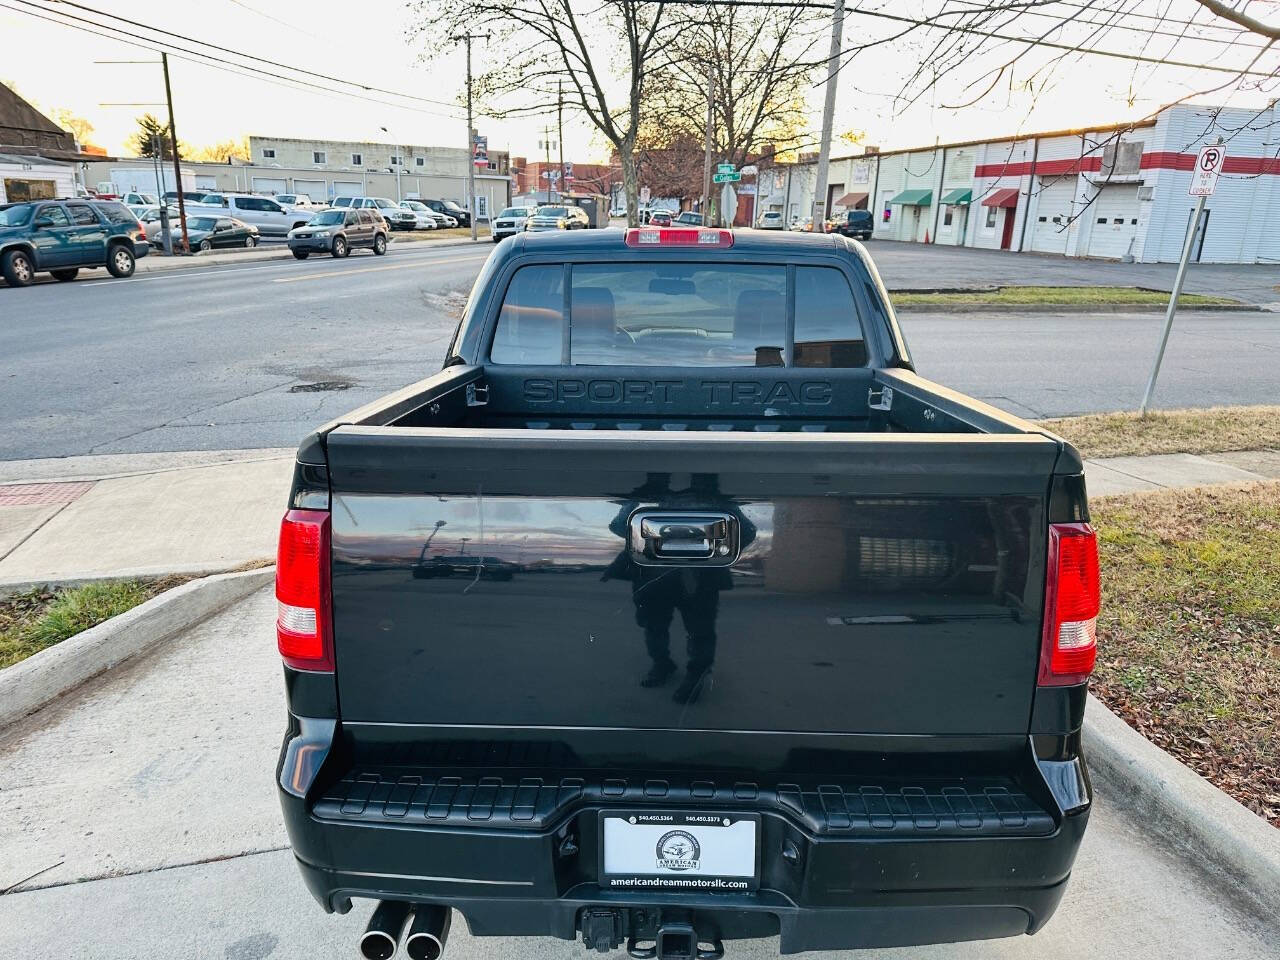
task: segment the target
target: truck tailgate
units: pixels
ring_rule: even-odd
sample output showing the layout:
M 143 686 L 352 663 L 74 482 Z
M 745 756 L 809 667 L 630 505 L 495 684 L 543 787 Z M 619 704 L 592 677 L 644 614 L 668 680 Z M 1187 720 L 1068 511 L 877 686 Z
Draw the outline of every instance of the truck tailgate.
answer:
M 344 724 L 872 734 L 941 737 L 1026 735 L 1031 712 L 1041 637 L 1047 495 L 1059 444 L 1043 436 L 487 430 L 342 426 L 326 437 L 332 500 L 332 590 L 339 703 Z M 691 702 L 672 699 L 673 684 L 646 688 L 639 681 L 667 654 L 680 668 L 702 676 Z

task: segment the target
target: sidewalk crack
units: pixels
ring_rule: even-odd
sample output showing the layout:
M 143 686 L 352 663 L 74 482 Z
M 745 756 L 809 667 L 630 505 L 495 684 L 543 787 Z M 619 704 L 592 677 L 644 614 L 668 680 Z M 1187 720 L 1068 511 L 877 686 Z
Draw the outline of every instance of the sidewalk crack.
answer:
M 58 515 L 81 498 L 63 504 L 56 510 L 32 529 L 15 544 L 0 554 L 0 563 L 12 555 L 22 546 L 33 537 Z
M 23 886 L 30 880 L 54 867 L 46 868 L 8 888 L 0 893 L 0 897 L 28 893 L 91 882 L 163 872 L 188 867 L 203 865 L 280 852 L 291 849 L 286 845 L 221 855 L 184 862 L 149 868 L 108 873 L 55 882 L 43 885 Z M 61 862 L 53 866 L 61 866 Z

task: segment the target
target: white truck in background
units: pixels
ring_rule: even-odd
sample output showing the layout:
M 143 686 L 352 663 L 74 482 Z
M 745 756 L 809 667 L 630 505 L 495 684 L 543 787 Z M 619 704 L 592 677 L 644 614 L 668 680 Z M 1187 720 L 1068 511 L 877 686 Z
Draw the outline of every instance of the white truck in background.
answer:
M 110 173 L 110 180 L 98 181 L 95 185 L 97 193 L 123 196 L 128 193 L 144 193 L 157 196 L 171 190 L 180 189 L 185 193 L 198 190 L 195 174 L 187 171 L 183 171 L 180 187 L 175 187 L 175 175 L 171 161 L 165 161 L 159 172 L 162 185 L 158 191 L 156 167 L 152 166 L 129 168 L 111 168 Z

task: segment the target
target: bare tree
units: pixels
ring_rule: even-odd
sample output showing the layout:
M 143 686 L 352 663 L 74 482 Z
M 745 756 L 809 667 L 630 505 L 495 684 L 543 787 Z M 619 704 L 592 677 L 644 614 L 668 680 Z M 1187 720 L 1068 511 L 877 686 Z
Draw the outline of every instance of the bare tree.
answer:
M 654 71 L 665 66 L 664 47 L 672 34 L 668 3 L 642 0 L 601 0 L 587 4 L 570 0 L 415 0 L 414 8 L 418 16 L 418 32 L 436 39 L 441 33 L 489 34 L 490 48 L 500 53 L 475 79 L 475 91 L 488 115 L 497 117 L 554 113 L 561 84 L 568 100 L 566 105 L 584 115 L 609 143 L 618 157 L 627 200 L 629 223 L 638 224 L 638 186 L 636 149 L 646 85 Z
M 1173 103 L 1211 97 L 1225 99 L 1237 93 L 1275 93 L 1280 62 L 1279 28 L 1246 13 L 1250 0 L 1167 0 L 1157 6 L 1143 0 L 939 0 L 931 14 L 914 16 L 893 6 L 852 11 L 860 42 L 841 51 L 842 67 L 868 48 L 892 40 L 907 62 L 915 64 L 892 95 L 898 112 L 925 98 L 932 98 L 945 110 L 963 110 L 987 102 L 1004 86 L 1012 94 L 1029 94 L 1028 116 L 1041 93 L 1052 83 L 1071 82 L 1071 71 L 1087 70 L 1092 63 L 1124 61 L 1130 64 L 1131 103 L 1139 90 L 1160 71 L 1210 73 L 1219 79 L 1190 90 Z M 1173 104 L 1166 104 L 1088 145 L 1088 154 L 1115 152 L 1122 137 Z M 1060 226 L 1064 230 L 1087 210 L 1098 195 L 1097 191 Z M 1109 183 L 1113 172 L 1106 169 L 1097 184 Z M 1238 130 L 1219 130 L 1228 142 Z
M 806 101 L 818 62 L 814 57 L 814 46 L 825 34 L 829 19 L 820 11 L 805 5 L 756 7 L 713 2 L 706 5 L 684 5 L 666 65 L 649 84 L 645 114 L 646 131 L 659 126 L 655 140 L 676 143 L 686 139 L 702 143 L 708 97 L 712 106 L 712 141 L 714 154 L 721 161 L 741 165 L 768 144 L 771 154 L 788 150 L 806 139 L 808 123 Z

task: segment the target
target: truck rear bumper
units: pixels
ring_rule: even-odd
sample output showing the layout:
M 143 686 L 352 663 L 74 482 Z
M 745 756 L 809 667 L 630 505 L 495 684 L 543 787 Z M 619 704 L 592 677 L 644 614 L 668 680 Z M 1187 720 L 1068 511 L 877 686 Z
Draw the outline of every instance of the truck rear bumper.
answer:
M 394 767 L 350 770 L 317 785 L 306 797 L 280 791 L 291 843 L 307 886 L 327 911 L 346 912 L 352 898 L 437 903 L 460 910 L 475 935 L 577 937 L 588 911 L 605 912 L 631 935 L 642 935 L 669 914 L 685 915 L 707 942 L 780 935 L 780 952 L 911 945 L 1035 933 L 1056 910 L 1087 822 L 1088 805 L 1063 813 L 1047 784 L 986 777 L 867 782 L 755 783 L 721 777 L 700 779 L 652 774 L 550 777 L 517 770 Z M 708 893 L 607 887 L 600 884 L 600 811 L 609 809 L 682 810 L 747 812 L 760 815 L 759 888 L 750 891 Z
M 578 938 L 586 911 L 606 910 L 615 913 L 629 936 L 651 941 L 654 929 L 670 916 L 688 917 L 702 943 L 778 936 L 780 954 L 819 950 L 898 947 L 1018 936 L 1037 932 L 1052 916 L 1066 889 L 1067 879 L 1042 887 L 1011 887 L 952 891 L 884 892 L 837 904 L 798 904 L 769 889 L 745 895 L 697 894 L 666 895 L 608 891 L 593 884 L 581 884 L 556 897 L 489 896 L 475 891 L 422 897 L 416 882 L 321 869 L 300 859 L 298 865 L 307 888 L 327 909 L 345 911 L 353 897 L 441 903 L 462 912 L 472 936 L 546 936 L 570 940 Z

